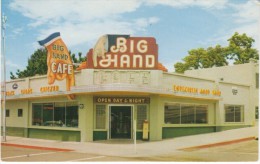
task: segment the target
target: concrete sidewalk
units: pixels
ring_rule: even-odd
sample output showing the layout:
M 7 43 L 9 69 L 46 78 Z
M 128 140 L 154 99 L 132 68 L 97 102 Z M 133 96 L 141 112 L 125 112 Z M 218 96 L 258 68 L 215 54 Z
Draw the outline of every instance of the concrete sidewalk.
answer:
M 73 151 L 101 155 L 110 156 L 133 157 L 143 157 L 161 155 L 166 155 L 184 149 L 200 146 L 205 147 L 210 146 L 214 144 L 213 146 L 221 145 L 231 143 L 241 142 L 243 140 L 247 140 L 254 139 L 254 137 L 258 137 L 258 126 L 254 127 L 244 128 L 230 130 L 219 132 L 203 134 L 190 136 L 180 137 L 172 139 L 168 139 L 160 141 L 137 141 L 136 148 L 133 141 L 134 140 L 109 140 L 105 141 L 85 142 L 67 142 L 48 140 L 37 139 L 16 137 L 11 136 L 7 136 L 7 142 L 4 144 L 14 144 L 27 146 L 28 145 L 30 146 L 45 147 L 63 149 L 72 149 Z

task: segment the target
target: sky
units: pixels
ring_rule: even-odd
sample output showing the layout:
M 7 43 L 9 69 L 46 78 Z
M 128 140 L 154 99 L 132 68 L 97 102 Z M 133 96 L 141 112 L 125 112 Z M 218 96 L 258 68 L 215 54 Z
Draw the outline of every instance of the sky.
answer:
M 7 15 L 7 20 L 5 34 L 6 44 L 5 48 L 6 66 L 6 78 L 9 79 L 11 70 L 14 74 L 18 69 L 23 70 L 26 68 L 28 59 L 40 46 L 37 41 L 44 39 L 51 34 L 55 32 L 60 32 L 62 38 L 66 44 L 69 50 L 75 53 L 81 52 L 85 55 L 95 44 L 99 37 L 105 34 L 127 34 L 138 37 L 154 37 L 159 47 L 159 61 L 168 68 L 169 72 L 174 71 L 174 64 L 181 61 L 187 55 L 189 50 L 202 47 L 205 48 L 219 44 L 223 46 L 228 44 L 227 39 L 231 37 L 235 32 L 244 33 L 256 40 L 253 48 L 260 50 L 260 0 L 1 0 L 1 14 Z

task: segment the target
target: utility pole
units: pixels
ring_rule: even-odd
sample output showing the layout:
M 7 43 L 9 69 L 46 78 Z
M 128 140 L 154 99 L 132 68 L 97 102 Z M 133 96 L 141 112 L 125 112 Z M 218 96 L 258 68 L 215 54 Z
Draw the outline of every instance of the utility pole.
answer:
M 5 31 L 7 19 L 7 18 L 3 13 L 2 20 L 2 42 L 3 40 L 2 48 L 2 52 L 3 68 L 3 84 L 2 82 L 3 88 L 3 93 L 2 91 L 3 95 L 2 95 L 3 97 L 3 129 L 2 134 L 3 136 L 2 141 L 5 142 L 6 142 L 6 69 L 5 52 Z

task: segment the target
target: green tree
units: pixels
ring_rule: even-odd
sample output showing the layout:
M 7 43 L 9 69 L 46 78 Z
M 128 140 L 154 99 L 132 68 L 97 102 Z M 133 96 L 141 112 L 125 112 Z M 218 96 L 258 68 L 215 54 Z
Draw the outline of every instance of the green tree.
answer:
M 174 65 L 175 69 L 175 71 L 179 73 L 183 73 L 184 71 L 192 69 L 196 69 L 209 68 L 215 66 L 223 66 L 228 64 L 228 63 L 225 57 L 226 56 L 224 48 L 223 48 L 219 45 L 215 46 L 217 47 L 210 47 L 206 49 L 203 48 L 193 49 L 187 52 L 190 54 L 183 58 L 183 60 L 185 62 L 179 62 Z
M 253 38 L 249 37 L 245 34 L 240 35 L 240 34 L 236 32 L 229 40 L 228 38 L 229 44 L 229 45 L 227 48 L 227 57 L 228 59 L 232 59 L 234 60 L 234 64 L 239 64 L 248 63 L 250 58 L 258 60 L 259 59 L 259 55 L 257 50 L 253 48 L 252 47 L 252 46 L 255 41 Z
M 215 47 L 209 47 L 206 49 L 202 48 L 194 49 L 188 51 L 188 55 L 182 59 L 184 61 L 182 62 L 178 62 L 174 64 L 175 70 L 176 72 L 181 73 L 182 73 L 187 70 L 194 69 L 210 68 L 216 66 L 216 67 L 228 65 L 228 60 L 234 60 L 234 64 L 239 64 L 248 63 L 250 58 L 256 59 L 258 60 L 259 59 L 259 55 L 257 50 L 253 48 L 252 47 L 254 40 L 253 38 L 249 37 L 245 34 L 240 35 L 236 32 L 229 40 L 228 38 L 229 44 L 229 45 L 225 47 L 221 47 L 220 45 L 216 45 Z
M 28 60 L 28 63 L 25 70 L 21 71 L 18 69 L 16 73 L 15 72 L 16 76 L 12 73 L 14 72 L 10 72 L 10 78 L 12 79 L 30 77 L 36 75 L 36 74 L 43 75 L 47 74 L 47 68 L 48 70 L 47 63 L 47 50 L 44 48 L 40 48 L 42 49 L 37 49 L 30 57 Z M 76 58 L 74 53 L 71 56 L 74 63 L 79 63 L 86 60 L 86 58 L 84 57 L 82 57 L 82 53 L 78 53 L 79 58 Z M 69 53 L 71 54 L 71 52 Z

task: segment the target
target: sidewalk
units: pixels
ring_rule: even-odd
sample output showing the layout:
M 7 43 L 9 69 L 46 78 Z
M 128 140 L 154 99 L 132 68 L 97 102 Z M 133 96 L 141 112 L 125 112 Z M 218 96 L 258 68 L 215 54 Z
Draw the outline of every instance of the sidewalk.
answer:
M 14 144 L 27 146 L 47 147 L 53 149 L 71 149 L 77 152 L 81 152 L 93 154 L 110 156 L 133 157 L 142 157 L 160 155 L 165 155 L 173 152 L 180 151 L 180 149 L 184 149 L 191 148 L 199 146 L 205 147 L 221 145 L 226 144 L 239 142 L 244 139 L 245 140 L 251 140 L 258 136 L 258 126 L 255 127 L 243 128 L 212 133 L 181 137 L 159 141 L 137 141 L 136 148 L 133 141 L 134 140 L 109 140 L 105 141 L 85 142 L 67 142 L 48 140 L 37 139 L 16 137 L 11 136 L 7 136 L 7 142 L 4 144 Z

